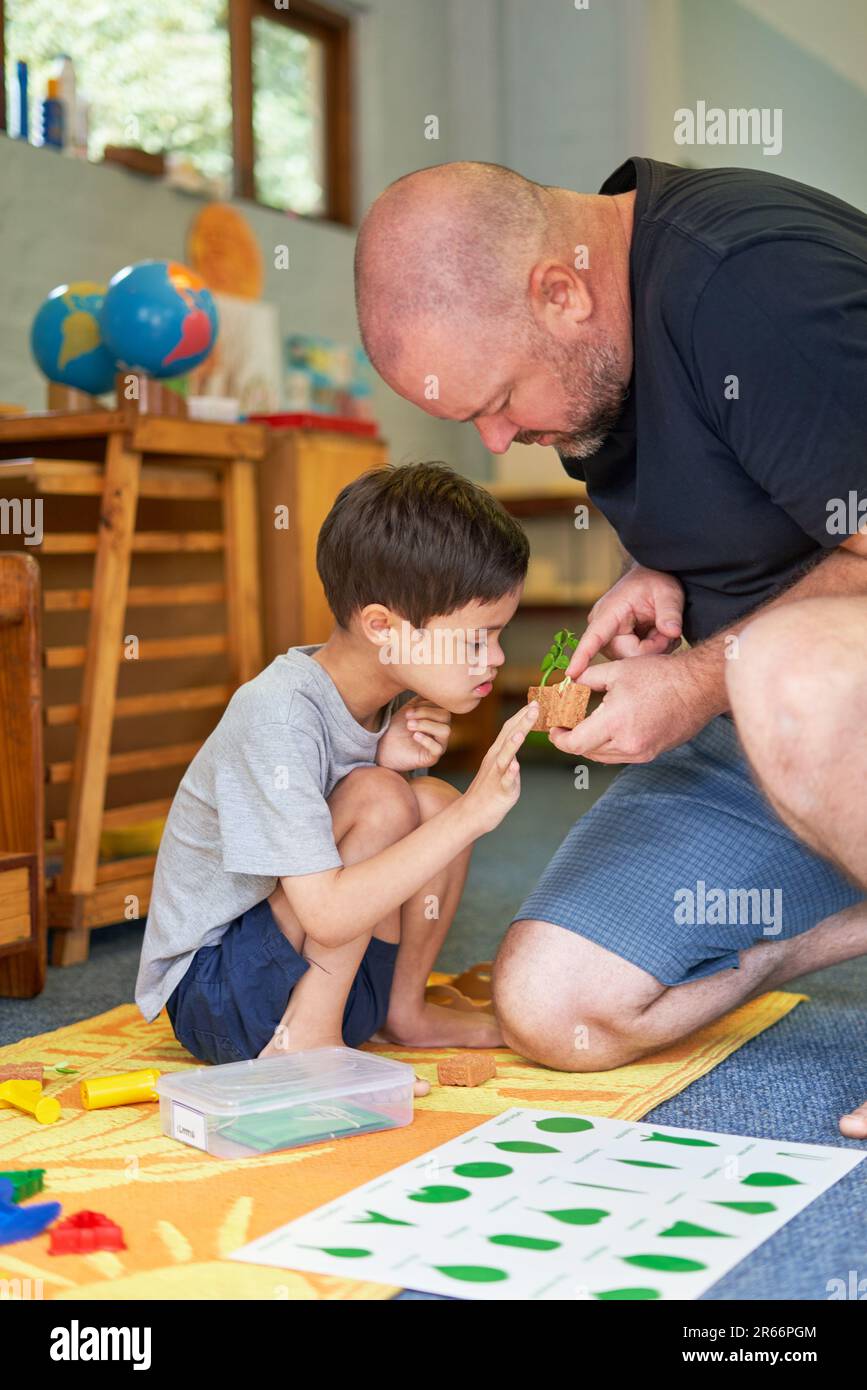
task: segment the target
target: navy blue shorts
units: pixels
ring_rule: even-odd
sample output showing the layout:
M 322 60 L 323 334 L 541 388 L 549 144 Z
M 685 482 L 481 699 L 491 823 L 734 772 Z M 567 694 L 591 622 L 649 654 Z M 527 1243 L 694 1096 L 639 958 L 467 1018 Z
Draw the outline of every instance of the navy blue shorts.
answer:
M 863 899 L 865 893 L 795 837 L 775 814 L 754 782 L 731 720 L 720 715 L 691 740 L 645 764 L 627 766 L 594 805 L 575 824 L 512 920 L 543 920 L 588 939 L 644 970 L 665 986 L 675 986 L 739 965 L 739 953 L 759 941 L 788 940 Z
M 293 989 L 309 966 L 280 930 L 267 898 L 233 920 L 217 944 L 198 949 L 187 971 L 167 1001 L 167 1011 L 177 1040 L 199 1060 L 218 1064 L 256 1058 L 270 1040 L 285 1011 Z M 370 940 L 349 993 L 343 1019 L 343 1041 L 354 1048 L 366 1041 L 385 1023 L 398 945 L 375 937 Z

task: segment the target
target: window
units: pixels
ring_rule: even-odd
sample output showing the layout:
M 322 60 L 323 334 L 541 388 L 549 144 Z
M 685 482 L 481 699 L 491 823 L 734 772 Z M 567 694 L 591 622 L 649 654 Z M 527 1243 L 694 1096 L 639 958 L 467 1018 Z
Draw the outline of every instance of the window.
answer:
M 75 65 L 77 90 L 89 101 L 88 157 L 101 160 L 106 145 L 133 145 L 151 152 L 182 151 L 206 177 L 220 181 L 226 190 L 283 210 L 345 222 L 352 220 L 349 102 L 349 20 L 310 0 L 290 0 L 286 8 L 260 0 L 169 0 L 143 6 L 140 0 L 0 0 L 0 57 L 5 56 L 7 110 L 15 110 L 16 62 L 23 58 L 28 64 L 30 139 L 39 142 L 39 108 L 57 55 L 70 54 Z M 6 125 L 0 83 L 0 130 Z

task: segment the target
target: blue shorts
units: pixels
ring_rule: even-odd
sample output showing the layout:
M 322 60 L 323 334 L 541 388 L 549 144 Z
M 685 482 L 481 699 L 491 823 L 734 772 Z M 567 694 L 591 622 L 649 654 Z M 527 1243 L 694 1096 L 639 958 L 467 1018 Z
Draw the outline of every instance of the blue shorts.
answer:
M 540 919 L 578 934 L 631 962 L 665 985 L 674 986 L 739 965 L 739 953 L 757 941 L 785 940 L 808 930 L 823 919 L 865 898 L 863 890 L 852 886 L 842 874 L 798 840 L 776 816 L 753 781 L 732 721 L 720 715 L 687 744 L 659 755 L 652 763 L 627 766 L 589 811 L 578 820 L 512 921 Z
M 293 989 L 309 966 L 278 927 L 267 898 L 233 920 L 217 944 L 199 949 L 166 1005 L 177 1040 L 200 1061 L 225 1063 L 257 1057 L 273 1035 L 284 1014 Z M 398 945 L 372 937 L 350 990 L 343 1017 L 343 1041 L 352 1048 L 366 1041 L 385 1023 Z

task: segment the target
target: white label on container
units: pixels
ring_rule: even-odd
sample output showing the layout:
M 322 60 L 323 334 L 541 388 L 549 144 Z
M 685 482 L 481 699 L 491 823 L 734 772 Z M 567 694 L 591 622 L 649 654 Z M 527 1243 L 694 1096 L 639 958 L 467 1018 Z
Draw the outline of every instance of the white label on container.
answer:
M 172 1136 L 181 1141 L 207 1151 L 207 1130 L 205 1118 L 203 1114 L 172 1100 L 171 1111 L 171 1122 Z

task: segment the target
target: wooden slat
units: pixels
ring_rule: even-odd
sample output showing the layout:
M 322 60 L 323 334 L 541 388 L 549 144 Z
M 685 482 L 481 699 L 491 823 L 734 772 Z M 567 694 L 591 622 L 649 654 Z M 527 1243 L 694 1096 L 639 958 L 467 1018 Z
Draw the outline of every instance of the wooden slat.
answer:
M 47 439 L 97 437 L 107 435 L 122 428 L 124 420 L 120 411 L 100 410 L 64 414 L 61 418 L 52 412 L 37 413 L 0 419 L 0 444 L 34 441 Z
M 256 481 L 253 464 L 247 460 L 235 459 L 227 468 L 224 481 L 224 522 L 226 542 L 225 568 L 227 593 L 227 619 L 232 677 L 239 686 L 258 674 L 262 667 L 262 638 L 259 566 Z
M 66 928 L 76 925 L 76 912 L 82 913 L 82 926 L 87 930 L 128 920 L 137 921 L 146 915 L 151 893 L 151 876 L 133 879 L 122 885 L 112 882 L 100 885 L 80 899 L 71 894 L 49 892 L 46 896 L 49 927 Z M 139 900 L 139 918 L 125 919 L 125 899 L 130 895 L 135 895 Z
M 105 883 L 152 875 L 156 862 L 156 854 L 150 855 L 134 856 L 105 862 L 99 865 L 97 871 L 97 884 Z
M 141 457 L 127 449 L 123 434 L 114 434 L 108 439 L 98 535 L 92 537 L 96 550 L 88 638 L 88 659 L 84 669 L 80 715 L 68 801 L 69 811 L 61 888 L 74 894 L 86 893 L 93 887 L 97 865 L 107 769 L 112 732 L 119 665 L 116 655 L 122 638 L 137 501 Z
M 196 455 L 227 459 L 236 458 L 259 459 L 265 455 L 265 430 L 261 425 L 215 423 L 155 416 L 140 415 L 132 430 L 132 447 L 144 454 Z
M 198 709 L 224 705 L 234 692 L 234 685 L 215 685 L 203 687 L 189 687 L 175 691 L 119 698 L 114 702 L 114 719 L 165 713 L 170 711 Z M 82 709 L 78 704 L 50 705 L 45 709 L 46 723 L 50 726 L 74 724 L 78 721 Z
M 152 416 L 140 416 L 132 429 L 131 448 L 142 453 L 189 455 L 191 467 L 201 466 L 201 458 L 262 458 L 265 447 L 265 430 L 261 425 L 226 424 Z M 48 412 L 0 418 L 0 447 L 8 458 L 10 446 L 53 439 L 94 438 L 124 432 L 126 425 L 123 413 L 117 410 L 96 410 L 59 415 Z
M 211 552 L 222 550 L 224 546 L 224 535 L 218 531 L 165 531 L 161 532 L 136 532 L 132 538 L 131 550 L 136 553 L 166 553 Z M 99 534 L 68 532 L 55 532 L 45 535 L 41 544 L 31 547 L 34 553 L 53 554 L 85 554 L 98 552 Z
M 172 798 L 164 798 L 125 807 L 115 808 L 105 811 L 102 815 L 99 829 L 123 828 L 143 821 L 155 819 L 167 815 L 172 803 Z M 49 821 L 48 834 L 65 841 L 69 822 L 63 819 Z
M 17 918 L 0 921 L 0 945 L 8 945 L 15 942 L 28 940 L 31 932 L 29 912 Z
M 0 484 L 12 477 L 24 478 L 42 495 L 102 495 L 104 471 L 102 464 L 75 460 L 34 458 L 0 462 Z M 218 499 L 221 494 L 221 480 L 212 472 L 150 465 L 142 469 L 139 496 L 178 500 L 195 500 Z
M 19 868 L 12 869 L 0 874 L 0 904 L 11 898 L 19 898 L 21 894 L 28 895 L 30 876 L 28 867 L 24 866 Z
M 112 776 L 145 770 L 189 764 L 202 745 L 200 739 L 188 742 L 118 753 L 111 756 L 108 763 L 108 775 Z M 56 762 L 48 764 L 46 779 L 52 786 L 69 782 L 72 767 L 72 762 Z M 2 888 L 2 876 L 0 876 L 0 888 Z
M 127 608 L 207 605 L 221 605 L 225 602 L 226 592 L 225 585 L 219 582 L 170 585 L 145 585 L 131 586 L 128 591 Z M 85 611 L 91 607 L 92 593 L 90 589 L 63 589 L 43 590 L 45 612 Z
M 184 659 L 189 657 L 220 654 L 229 650 L 227 634 L 200 634 L 176 638 L 140 639 L 137 661 Z M 46 647 L 44 654 L 44 663 L 47 669 L 65 669 L 83 666 L 87 649 L 83 646 L 66 647 Z M 122 643 L 117 659 L 121 663 L 127 661 Z

